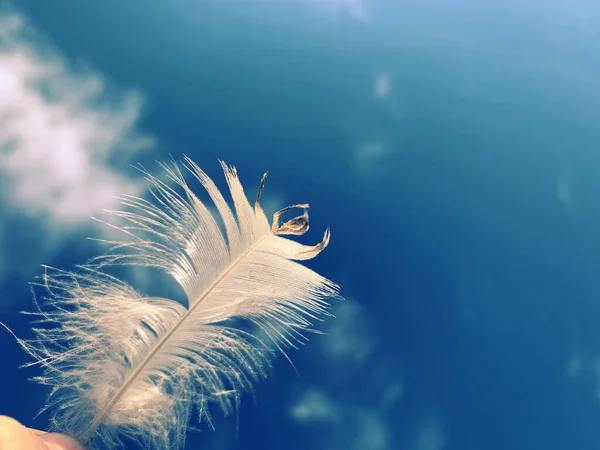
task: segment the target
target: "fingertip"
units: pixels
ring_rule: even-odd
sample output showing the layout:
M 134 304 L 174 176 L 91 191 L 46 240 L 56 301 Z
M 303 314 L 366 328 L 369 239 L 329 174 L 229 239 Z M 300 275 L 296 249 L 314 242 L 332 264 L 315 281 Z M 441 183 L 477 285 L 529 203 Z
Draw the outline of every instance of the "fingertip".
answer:
M 0 416 L 0 449 L 5 450 L 21 450 L 25 449 L 38 450 L 44 450 L 44 443 L 32 433 L 24 426 L 15 419 L 5 416 Z
M 53 433 L 46 433 L 35 430 L 28 429 L 16 420 L 10 417 L 4 416 L 0 416 L 0 450 L 85 450 L 75 439 L 64 435 Z
M 54 433 L 47 433 L 39 437 L 46 446 L 47 450 L 84 450 L 80 443 L 74 439 L 68 436 L 60 434 Z

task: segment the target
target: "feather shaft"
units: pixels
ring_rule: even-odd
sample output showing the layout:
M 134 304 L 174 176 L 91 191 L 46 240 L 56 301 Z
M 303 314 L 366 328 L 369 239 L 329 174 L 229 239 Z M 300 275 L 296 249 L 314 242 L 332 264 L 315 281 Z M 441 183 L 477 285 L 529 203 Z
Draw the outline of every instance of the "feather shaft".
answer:
M 106 415 L 119 400 L 129 387 L 145 368 L 149 362 L 154 356 L 187 319 L 192 315 L 194 311 L 222 280 L 227 277 L 236 266 L 242 261 L 257 247 L 267 238 L 263 237 L 249 248 L 247 251 L 237 258 L 231 266 L 213 283 L 187 311 L 181 318 L 179 322 L 162 337 L 160 339 L 154 347 L 144 358 L 118 391 L 114 395 L 104 409 L 97 417 L 91 425 L 89 430 L 83 434 L 83 441 L 86 442 L 90 440 L 94 434 L 97 428 L 102 422 Z

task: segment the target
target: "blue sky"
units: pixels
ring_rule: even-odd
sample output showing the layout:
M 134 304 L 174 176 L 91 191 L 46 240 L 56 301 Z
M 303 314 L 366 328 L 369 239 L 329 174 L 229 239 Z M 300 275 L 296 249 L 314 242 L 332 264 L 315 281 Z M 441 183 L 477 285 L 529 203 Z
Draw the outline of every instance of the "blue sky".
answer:
M 326 333 L 291 355 L 299 377 L 284 357 L 276 360 L 271 378 L 257 387 L 255 401 L 246 395 L 238 418 L 216 418 L 216 430 L 190 434 L 188 449 L 314 448 L 363 450 L 592 449 L 600 447 L 600 284 L 600 132 L 599 7 L 590 1 L 538 2 L 396 2 L 369 0 L 295 0 L 228 2 L 39 2 L 25 0 L 0 12 L 0 320 L 25 337 L 30 325 L 17 311 L 32 307 L 28 283 L 40 272 L 40 263 L 68 269 L 102 250 L 86 237 L 105 237 L 108 231 L 89 218 L 116 206 L 119 193 L 145 194 L 146 187 L 130 164 L 142 163 L 154 172 L 154 161 L 189 155 L 219 182 L 218 157 L 236 165 L 249 192 L 254 191 L 264 170 L 271 171 L 264 199 L 271 211 L 291 203 L 311 203 L 311 242 L 331 225 L 332 245 L 310 266 L 341 285 L 346 301 L 334 304 L 337 319 L 322 325 Z M 0 335 L 5 384 L 0 386 L 0 411 L 43 430 L 48 416 L 32 417 L 44 403 L 45 390 L 29 381 L 36 369 L 18 369 L 27 360 L 9 335 Z M 153 295 L 168 295 L 173 285 L 141 270 L 130 274 L 132 285 Z

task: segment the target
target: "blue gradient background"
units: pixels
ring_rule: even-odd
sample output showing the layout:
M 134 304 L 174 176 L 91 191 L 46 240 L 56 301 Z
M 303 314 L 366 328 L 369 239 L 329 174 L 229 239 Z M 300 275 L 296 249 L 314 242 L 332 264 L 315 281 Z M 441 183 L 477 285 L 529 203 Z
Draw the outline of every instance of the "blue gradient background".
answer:
M 369 21 L 311 3 L 275 1 L 217 2 L 167 1 L 47 2 L 22 0 L 18 7 L 69 60 L 86 61 L 111 81 L 140 89 L 148 101 L 141 127 L 159 138 L 157 150 L 143 156 L 144 164 L 188 154 L 211 175 L 219 178 L 218 157 L 236 165 L 247 188 L 254 189 L 264 169 L 271 171 L 266 193 L 282 195 L 288 203 L 311 203 L 311 240 L 317 240 L 326 225 L 332 227 L 332 245 L 310 266 L 340 284 L 348 301 L 334 306 L 341 319 L 347 306 L 356 314 L 342 331 L 315 337 L 304 349 L 291 355 L 300 377 L 283 357 L 276 360 L 271 378 L 256 388 L 256 401 L 245 395 L 239 417 L 222 419 L 215 410 L 216 430 L 190 434 L 187 449 L 362 449 L 457 450 L 600 449 L 600 282 L 600 39 L 600 7 L 590 2 L 479 2 L 365 2 Z M 17 368 L 26 358 L 7 334 L 0 334 L 2 373 L 0 411 L 39 429 L 47 427 L 47 415 L 32 418 L 44 401 L 45 389 L 26 380 L 37 370 Z M 0 316 L 17 334 L 28 335 L 27 321 L 15 312 L 30 306 L 29 278 L 14 276 L 4 279 L 0 292 L 13 300 Z M 82 236 L 74 236 L 47 264 L 67 268 L 97 252 Z M 317 389 L 330 405 L 322 415 L 292 413 L 308 389 Z M 390 92 L 380 99 L 373 95 L 375 79 L 384 73 Z M 385 150 L 359 155 L 360 147 L 375 139 Z M 347 345 L 345 357 L 331 358 L 328 348 Z M 14 254 L 13 264 L 37 249 L 33 245 Z

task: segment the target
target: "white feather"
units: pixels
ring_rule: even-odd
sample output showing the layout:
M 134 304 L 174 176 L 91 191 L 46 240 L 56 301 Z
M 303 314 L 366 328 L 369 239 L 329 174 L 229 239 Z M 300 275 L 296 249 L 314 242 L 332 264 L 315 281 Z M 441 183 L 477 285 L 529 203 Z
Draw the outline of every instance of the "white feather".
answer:
M 72 273 L 47 268 L 43 283 L 49 294 L 37 313 L 44 325 L 36 329 L 38 339 L 20 342 L 45 370 L 39 381 L 52 386 L 49 406 L 54 427 L 98 448 L 112 448 L 123 444 L 123 438 L 138 441 L 144 448 L 171 449 L 183 447 L 191 413 L 210 424 L 209 406 L 217 404 L 226 415 L 237 409 L 241 393 L 252 389 L 253 383 L 268 372 L 271 352 L 266 344 L 248 332 L 232 327 L 228 319 L 239 316 L 251 321 L 282 350 L 301 341 L 315 319 L 327 314 L 327 297 L 337 296 L 337 285 L 293 260 L 311 259 L 329 243 L 329 230 L 317 246 L 304 246 L 281 235 L 302 235 L 308 228 L 307 205 L 295 205 L 276 213 L 270 225 L 259 203 L 266 173 L 262 180 L 254 208 L 249 204 L 235 169 L 222 164 L 233 202 L 235 215 L 213 181 L 187 157 L 184 165 L 208 192 L 218 212 L 218 217 L 192 193 L 177 165 L 164 167 L 169 178 L 182 188 L 184 196 L 148 173 L 147 179 L 153 186 L 154 204 L 142 198 L 123 196 L 128 211 L 110 211 L 128 224 L 119 228 L 130 236 L 129 241 L 115 242 L 109 253 Z M 157 267 L 172 275 L 185 291 L 189 304 L 188 308 L 170 299 L 144 297 L 128 285 L 102 271 L 103 265 L 128 264 Z M 283 224 L 279 223 L 281 213 L 296 207 L 305 209 L 303 214 Z

